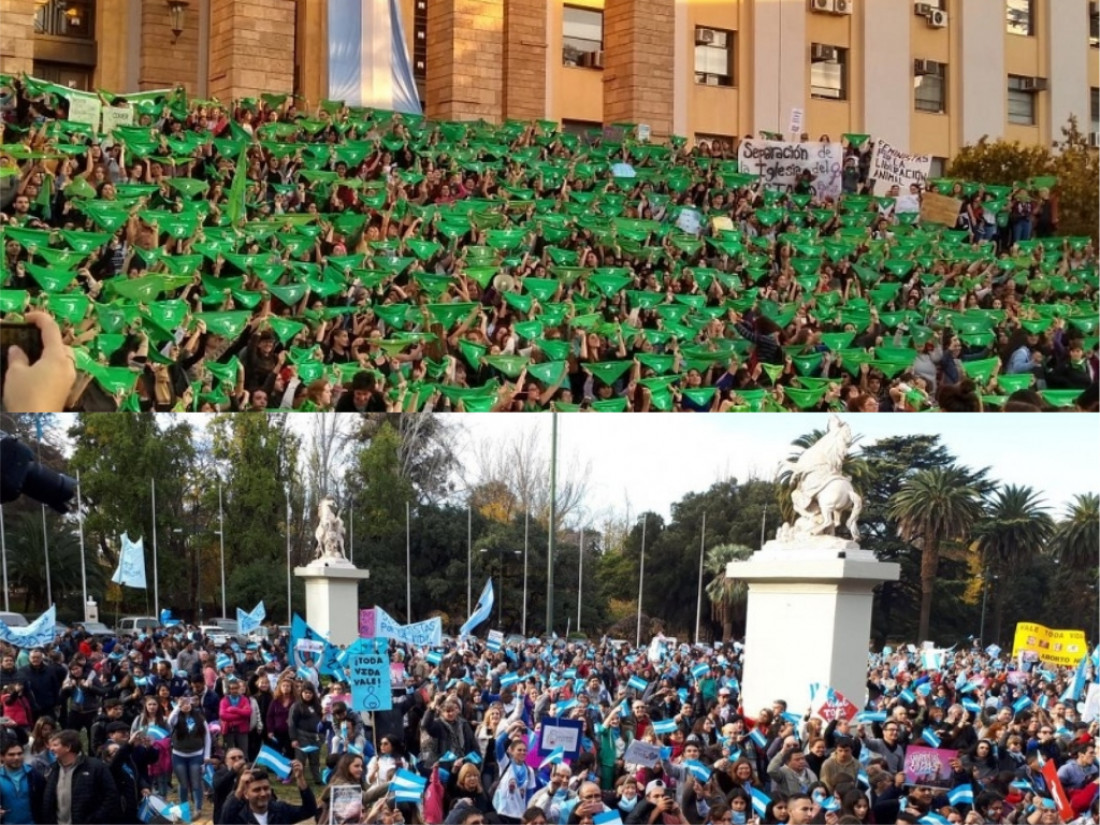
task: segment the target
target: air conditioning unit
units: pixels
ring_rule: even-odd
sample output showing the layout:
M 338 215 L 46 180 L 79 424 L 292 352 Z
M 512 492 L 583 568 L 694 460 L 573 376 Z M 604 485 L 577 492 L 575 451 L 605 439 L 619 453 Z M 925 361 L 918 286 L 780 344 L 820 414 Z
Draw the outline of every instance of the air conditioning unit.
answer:
M 930 3 L 916 3 L 914 6 L 914 12 L 916 16 L 927 18 L 931 15 L 933 8 Z
M 1089 132 L 1089 145 L 1092 147 L 1100 147 L 1100 132 Z
M 604 50 L 600 50 L 595 52 L 591 53 L 591 64 L 592 68 L 600 69 L 604 68 Z
M 939 72 L 939 65 L 936 61 L 924 59 L 916 59 L 914 62 L 914 74 L 919 76 L 932 75 L 937 75 Z
M 948 24 L 948 16 L 947 12 L 941 9 L 932 9 L 927 18 L 927 23 L 930 28 L 945 28 Z
M 711 74 L 706 75 L 705 85 L 709 85 L 716 86 L 720 85 L 719 78 L 717 75 Z
M 838 57 L 838 53 L 836 48 L 832 46 L 821 44 L 812 44 L 811 57 L 813 61 L 836 61 Z
M 1035 92 L 1046 91 L 1048 87 L 1047 79 L 1036 77 L 1023 77 L 1020 82 L 1020 89 L 1023 91 Z
M 835 13 L 839 15 L 852 15 L 853 11 L 853 0 L 835 0 Z
M 830 13 L 835 13 L 836 0 L 811 0 L 811 10 L 815 12 Z
M 717 40 L 717 33 L 712 29 L 701 28 L 696 30 L 695 45 L 711 45 Z

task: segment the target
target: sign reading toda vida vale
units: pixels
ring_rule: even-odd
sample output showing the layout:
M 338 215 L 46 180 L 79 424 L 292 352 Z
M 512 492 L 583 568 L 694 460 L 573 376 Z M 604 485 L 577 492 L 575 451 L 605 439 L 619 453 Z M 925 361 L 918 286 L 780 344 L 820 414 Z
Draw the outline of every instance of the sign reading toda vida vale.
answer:
M 359 638 L 347 650 L 346 667 L 351 687 L 352 705 L 354 710 L 359 713 L 392 709 L 391 676 L 388 639 L 381 638 L 371 639 Z
M 910 184 L 916 184 L 925 190 L 933 156 L 908 154 L 898 150 L 884 140 L 876 140 L 873 147 L 871 162 L 868 178 L 874 181 L 874 194 L 880 196 L 887 195 L 892 186 L 897 185 L 903 194 L 908 192 Z
M 739 147 L 738 162 L 740 172 L 759 176 L 761 182 L 765 187 L 786 192 L 792 191 L 803 171 L 809 170 L 813 176 L 812 187 L 815 194 L 819 197 L 839 198 L 841 191 L 841 176 L 843 156 L 843 148 L 839 143 L 789 142 L 753 139 L 745 139 Z

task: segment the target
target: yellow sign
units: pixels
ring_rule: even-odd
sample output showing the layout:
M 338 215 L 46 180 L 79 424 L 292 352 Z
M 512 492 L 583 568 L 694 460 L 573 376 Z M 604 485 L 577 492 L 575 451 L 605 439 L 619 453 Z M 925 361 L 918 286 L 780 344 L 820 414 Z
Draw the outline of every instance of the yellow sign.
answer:
M 1039 661 L 1057 665 L 1075 666 L 1087 652 L 1085 633 L 1079 630 L 1053 629 L 1034 623 L 1021 622 L 1016 625 L 1012 654 L 1015 658 L 1021 653 L 1033 653 Z

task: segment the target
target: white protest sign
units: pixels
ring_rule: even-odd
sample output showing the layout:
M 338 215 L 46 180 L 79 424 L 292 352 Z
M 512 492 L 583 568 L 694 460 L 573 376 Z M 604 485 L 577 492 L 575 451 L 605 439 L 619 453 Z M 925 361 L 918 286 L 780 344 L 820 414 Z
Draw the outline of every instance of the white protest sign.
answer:
M 575 754 L 579 749 L 582 724 L 576 720 L 554 719 L 546 719 L 543 724 L 541 735 L 540 749 L 548 753 L 560 747 L 566 755 Z
M 811 186 L 814 193 L 820 198 L 826 197 L 837 198 L 841 195 L 841 175 L 843 159 L 843 148 L 839 143 L 789 142 L 753 139 L 745 139 L 739 147 L 738 164 L 740 172 L 759 175 L 761 183 L 768 188 L 785 192 L 791 192 L 804 171 L 808 170 L 813 176 Z
M 101 103 L 95 96 L 71 95 L 69 99 L 70 103 L 68 121 L 87 124 L 96 129 L 100 128 L 100 119 Z
M 804 113 L 804 109 L 797 107 L 792 107 L 790 116 L 788 132 L 795 135 L 799 135 L 803 132 Z
M 134 109 L 128 104 L 121 106 L 107 106 L 102 108 L 101 117 L 102 118 L 100 130 L 103 134 L 110 135 L 115 128 L 122 126 L 129 126 L 133 124 L 134 118 Z
M 649 124 L 639 124 L 636 129 L 638 142 L 649 142 L 651 135 L 651 128 Z
M 492 648 L 499 649 L 503 646 L 504 638 L 503 631 L 497 630 L 490 630 L 487 637 L 488 646 Z
M 924 190 L 931 167 L 932 156 L 910 154 L 899 151 L 884 140 L 875 140 L 873 148 L 870 168 L 868 178 L 874 181 L 874 195 L 887 195 L 892 186 L 897 185 L 903 193 L 907 193 L 910 185 L 915 183 Z
M 660 760 L 660 747 L 635 739 L 630 744 L 624 754 L 623 760 L 625 764 L 635 764 L 650 768 L 654 767 Z

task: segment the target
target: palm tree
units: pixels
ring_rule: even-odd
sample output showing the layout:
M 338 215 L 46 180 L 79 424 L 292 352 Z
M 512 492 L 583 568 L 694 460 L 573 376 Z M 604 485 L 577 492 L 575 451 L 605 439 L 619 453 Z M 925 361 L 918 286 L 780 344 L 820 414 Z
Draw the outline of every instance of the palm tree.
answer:
M 1100 495 L 1093 493 L 1077 494 L 1064 518 L 1057 523 L 1047 549 L 1052 552 L 1061 564 L 1068 568 L 1087 569 L 1098 565 L 1097 549 L 1100 545 Z
M 1054 522 L 1035 490 L 1026 486 L 1006 485 L 995 493 L 985 517 L 976 528 L 977 539 L 976 546 L 980 554 L 984 569 L 992 569 L 1002 582 L 1007 582 L 1011 576 L 1019 571 L 1028 555 L 1043 552 L 1054 531 Z M 1000 641 L 1006 585 L 995 589 L 993 607 L 991 640 Z
M 891 498 L 888 509 L 889 516 L 897 522 L 898 535 L 904 540 L 920 547 L 921 553 L 921 606 L 917 639 L 925 640 L 928 635 L 934 585 L 937 574 L 941 547 L 946 542 L 965 539 L 982 516 L 983 510 L 979 494 L 971 484 L 969 471 L 954 465 L 919 471 L 907 479 L 899 491 Z
M 707 575 L 712 577 L 706 586 L 706 594 L 712 605 L 712 614 L 722 623 L 722 642 L 728 642 L 733 635 L 734 621 L 737 618 L 739 624 L 743 624 L 748 592 L 746 581 L 726 577 L 726 569 L 729 562 L 747 560 L 752 554 L 754 550 L 743 545 L 731 544 L 722 544 L 710 548 L 705 554 L 704 569 Z

